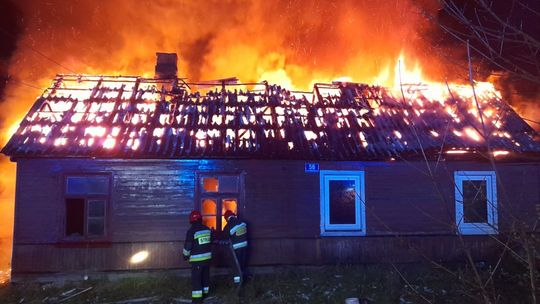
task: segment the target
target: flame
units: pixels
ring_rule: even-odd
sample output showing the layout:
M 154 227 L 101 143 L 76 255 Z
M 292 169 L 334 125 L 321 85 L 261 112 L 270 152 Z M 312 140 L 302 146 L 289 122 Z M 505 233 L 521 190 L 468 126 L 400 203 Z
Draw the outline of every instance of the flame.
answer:
M 11 274 L 11 269 L 3 269 L 1 270 L 0 271 L 0 286 L 5 284 L 9 282 Z
M 18 129 L 20 124 L 18 123 L 23 119 L 21 118 L 23 117 L 19 118 L 17 122 L 12 124 L 8 129 L 7 133 L 5 137 L 8 138 L 10 138 Z

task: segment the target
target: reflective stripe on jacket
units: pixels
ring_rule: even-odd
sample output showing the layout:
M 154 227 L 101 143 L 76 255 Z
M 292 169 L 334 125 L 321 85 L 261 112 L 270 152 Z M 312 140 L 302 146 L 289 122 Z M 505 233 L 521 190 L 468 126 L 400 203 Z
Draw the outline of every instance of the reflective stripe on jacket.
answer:
M 247 247 L 248 243 L 247 238 L 247 225 L 245 222 L 241 221 L 236 217 L 231 217 L 224 228 L 224 233 L 226 238 L 230 239 L 234 249 L 238 249 L 240 248 Z
M 186 234 L 186 237 L 183 250 L 183 255 L 188 258 L 190 263 L 201 262 L 209 260 L 212 258 L 211 247 L 212 238 L 211 235 L 211 230 L 206 226 L 199 222 L 194 222 Z

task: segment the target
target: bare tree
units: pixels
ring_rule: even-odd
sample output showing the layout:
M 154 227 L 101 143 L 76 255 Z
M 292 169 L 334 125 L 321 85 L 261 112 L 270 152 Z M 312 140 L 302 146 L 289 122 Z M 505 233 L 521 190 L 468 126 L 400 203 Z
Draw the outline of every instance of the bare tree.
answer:
M 504 72 L 535 84 L 540 84 L 540 1 L 532 0 L 503 0 L 499 1 L 477 0 L 468 1 L 464 0 L 439 0 L 442 9 L 437 17 L 429 16 L 438 23 L 441 28 L 452 37 L 463 43 L 469 42 L 473 52 L 484 58 L 494 70 Z

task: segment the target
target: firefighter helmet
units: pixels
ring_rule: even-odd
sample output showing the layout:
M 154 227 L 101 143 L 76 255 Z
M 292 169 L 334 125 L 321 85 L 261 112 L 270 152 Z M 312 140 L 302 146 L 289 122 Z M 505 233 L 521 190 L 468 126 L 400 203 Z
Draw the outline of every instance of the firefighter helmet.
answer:
M 234 212 L 230 210 L 227 210 L 224 215 L 224 216 L 227 221 L 230 218 L 228 217 L 235 216 L 236 216 Z
M 190 213 L 189 218 L 190 222 L 192 223 L 197 221 L 203 218 L 200 212 L 196 210 L 194 210 Z

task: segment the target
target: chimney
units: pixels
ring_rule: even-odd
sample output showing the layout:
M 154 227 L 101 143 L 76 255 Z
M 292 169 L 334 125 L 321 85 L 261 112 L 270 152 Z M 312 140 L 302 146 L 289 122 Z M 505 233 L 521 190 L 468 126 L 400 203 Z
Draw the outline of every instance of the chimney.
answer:
M 157 60 L 155 67 L 155 78 L 177 78 L 177 60 L 178 58 L 176 53 L 164 53 L 156 52 Z

